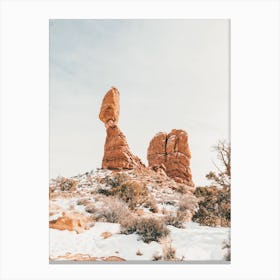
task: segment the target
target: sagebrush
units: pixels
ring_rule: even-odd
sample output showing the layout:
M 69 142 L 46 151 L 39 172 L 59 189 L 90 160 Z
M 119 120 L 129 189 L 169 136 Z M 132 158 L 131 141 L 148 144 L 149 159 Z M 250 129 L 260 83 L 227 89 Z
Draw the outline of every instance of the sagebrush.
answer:
M 138 217 L 131 219 L 127 219 L 121 223 L 121 233 L 127 234 L 136 233 L 140 235 L 142 237 L 143 241 L 148 243 L 152 241 L 158 241 L 163 237 L 167 236 L 169 233 L 169 231 L 166 225 L 161 219 L 152 217 Z

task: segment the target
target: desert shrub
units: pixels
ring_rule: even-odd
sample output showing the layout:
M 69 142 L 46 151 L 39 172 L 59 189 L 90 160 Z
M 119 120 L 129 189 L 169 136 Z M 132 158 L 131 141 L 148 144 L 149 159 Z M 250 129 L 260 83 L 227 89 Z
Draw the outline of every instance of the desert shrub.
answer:
M 101 185 L 97 188 L 96 192 L 100 194 L 108 196 L 110 195 L 114 195 L 116 188 L 120 186 L 129 180 L 131 180 L 130 179 L 128 175 L 124 173 L 117 173 L 109 175 L 100 180 Z
M 107 175 L 102 181 L 103 184 L 104 182 L 105 186 L 111 187 L 115 187 L 119 185 L 118 180 L 114 177 L 116 176 L 111 175 Z
M 82 198 L 77 200 L 77 205 L 84 205 L 84 206 L 88 204 L 89 200 L 88 198 Z
M 124 234 L 131 234 L 135 232 L 136 232 L 137 228 L 137 224 L 138 218 L 134 216 L 132 217 L 129 218 L 131 219 L 125 219 L 120 222 L 121 226 L 121 233 Z
M 224 260 L 227 261 L 231 261 L 231 248 L 230 239 L 230 235 L 228 240 L 224 240 L 222 249 L 227 249 L 225 254 L 224 256 Z
M 143 183 L 135 181 L 128 181 L 126 182 L 120 186 L 111 189 L 111 193 L 112 195 L 116 195 L 120 198 L 127 203 L 130 209 L 135 209 L 136 205 L 141 205 L 148 202 L 149 196 L 149 192 L 147 188 Z
M 167 214 L 164 218 L 166 225 L 171 225 L 178 228 L 184 228 L 184 223 L 186 220 L 186 215 L 185 213 L 181 211 L 177 211 L 175 215 L 175 213 L 171 213 Z
M 194 194 L 198 198 L 199 202 L 198 201 L 199 208 L 193 217 L 193 221 L 202 224 L 200 225 L 230 227 L 231 217 L 230 192 L 230 188 L 218 188 L 214 186 L 209 187 L 197 187 Z
M 149 194 L 149 197 L 148 195 L 146 202 L 142 205 L 145 207 L 149 208 L 151 212 L 156 213 L 158 212 L 158 207 L 156 201 L 153 196 Z
M 85 211 L 92 214 L 96 212 L 97 211 L 96 207 L 92 204 L 90 204 L 85 207 Z
M 60 189 L 62 191 L 71 191 L 75 190 L 78 183 L 77 181 L 72 179 L 63 177 L 59 177 L 58 179 L 57 177 L 56 183 L 56 187 Z
M 49 189 L 49 193 L 53 193 L 56 189 L 54 186 L 50 186 Z
M 128 218 L 130 214 L 129 210 L 127 206 L 124 202 L 117 198 L 113 197 L 107 197 L 104 202 L 105 202 L 105 206 L 100 209 L 96 210 L 95 215 L 96 219 L 99 220 L 107 222 L 115 223 L 119 223 L 123 221 L 124 219 Z
M 179 203 L 179 211 L 184 211 L 188 210 L 193 211 L 197 208 L 197 201 L 195 197 L 190 195 L 183 195 L 180 200 Z
M 111 188 L 107 186 L 101 186 L 103 185 L 99 186 L 96 190 L 96 194 L 97 193 L 100 194 L 107 196 L 111 195 L 110 188 L 111 190 Z M 93 193 L 94 195 L 95 191 L 92 191 L 92 195 Z
M 186 194 L 187 193 L 187 189 L 188 189 L 186 185 L 184 184 L 178 184 L 177 189 L 176 187 L 176 191 L 182 194 Z
M 136 253 L 136 255 L 141 256 L 144 254 L 138 249 Z
M 163 237 L 167 236 L 169 233 L 169 231 L 165 224 L 162 220 L 152 217 L 138 217 L 136 218 L 127 220 L 122 222 L 121 225 L 121 232 L 125 234 L 130 234 L 135 232 L 141 236 L 143 241 L 148 243 L 152 241 L 158 241 Z
M 162 247 L 162 259 L 165 261 L 175 261 L 179 259 L 176 256 L 176 249 L 171 246 L 171 240 L 169 236 L 168 236 L 161 238 L 159 241 Z
M 155 200 L 150 193 L 148 189 L 144 183 L 137 181 L 133 181 L 127 174 L 123 173 L 118 173 L 111 175 L 104 178 L 101 187 L 100 185 L 96 192 L 107 196 L 116 196 L 128 204 L 128 207 L 133 210 L 138 206 L 142 205 L 149 208 L 152 212 L 156 213 L 158 210 L 157 205 Z
M 102 181 L 102 183 L 109 187 L 116 187 L 121 185 L 130 180 L 130 178 L 127 174 L 120 172 L 112 174 L 111 175 L 107 175 Z
M 172 261 L 177 260 L 176 253 L 176 249 L 171 246 L 171 244 L 166 245 L 168 246 L 163 246 L 163 260 L 168 261 Z
M 163 202 L 165 203 L 163 204 L 170 205 L 174 206 L 176 203 L 175 201 L 170 201 L 168 200 Z
M 162 260 L 162 256 L 157 252 L 153 254 L 152 261 L 157 261 Z

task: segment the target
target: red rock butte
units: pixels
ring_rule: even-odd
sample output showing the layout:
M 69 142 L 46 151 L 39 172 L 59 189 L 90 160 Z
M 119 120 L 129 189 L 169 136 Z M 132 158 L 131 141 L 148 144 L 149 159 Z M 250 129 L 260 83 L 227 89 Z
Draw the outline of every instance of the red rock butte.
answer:
M 190 163 L 191 155 L 188 143 L 188 133 L 182 130 L 173 129 L 169 134 L 161 132 L 155 135 L 149 144 L 147 156 L 148 162 L 150 167 L 154 169 L 163 168 L 166 173 L 169 177 L 174 179 L 177 183 L 184 183 L 190 186 L 194 186 L 190 167 Z
M 119 92 L 116 88 L 112 87 L 106 94 L 103 99 L 99 116 L 99 118 L 105 125 L 107 134 L 104 149 L 104 154 L 102 162 L 102 168 L 107 169 L 114 169 L 118 170 L 127 169 L 132 169 L 145 166 L 138 157 L 132 154 L 129 147 L 125 136 L 120 129 L 117 124 L 118 124 L 120 108 L 120 96 Z

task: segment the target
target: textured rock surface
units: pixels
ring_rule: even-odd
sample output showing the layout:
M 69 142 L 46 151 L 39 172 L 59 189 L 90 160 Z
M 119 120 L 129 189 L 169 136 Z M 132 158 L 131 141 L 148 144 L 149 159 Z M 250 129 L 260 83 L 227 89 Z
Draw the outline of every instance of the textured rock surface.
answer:
M 160 132 L 161 133 L 156 134 L 149 144 L 147 157 L 149 166 L 155 170 L 161 167 L 161 169 L 165 169 L 166 174 L 177 182 L 186 184 L 190 186 L 194 186 L 190 166 L 190 161 L 191 155 L 188 143 L 188 136 L 186 132 L 182 130 L 173 129 L 169 134 Z
M 118 126 L 109 126 L 107 129 L 107 135 L 104 150 L 104 154 L 102 164 L 102 168 L 107 169 L 132 169 L 138 167 L 143 166 L 139 158 L 133 155 L 130 151 L 125 135 L 121 131 Z
M 144 167 L 144 165 L 139 158 L 133 155 L 130 150 L 125 136 L 117 125 L 119 117 L 120 106 L 119 103 L 119 92 L 116 88 L 112 88 L 112 89 L 108 91 L 103 99 L 99 116 L 100 120 L 105 124 L 107 134 L 104 149 L 104 154 L 102 162 L 102 169 L 131 169 L 135 168 Z
M 119 99 L 120 95 L 118 90 L 116 88 L 112 87 L 106 94 L 103 99 L 99 116 L 99 119 L 105 124 L 106 128 L 111 125 L 117 125 L 119 118 L 120 106 Z
M 74 212 L 64 212 L 63 215 L 55 220 L 49 222 L 49 227 L 54 229 L 63 230 L 75 231 L 78 233 L 82 233 L 83 231 L 88 229 L 88 218 L 84 216 L 80 213 Z

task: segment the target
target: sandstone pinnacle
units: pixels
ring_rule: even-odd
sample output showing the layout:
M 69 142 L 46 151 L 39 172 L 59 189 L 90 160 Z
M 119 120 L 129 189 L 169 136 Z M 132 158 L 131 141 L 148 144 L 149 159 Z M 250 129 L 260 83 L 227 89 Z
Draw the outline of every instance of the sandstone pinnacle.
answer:
M 118 89 L 113 86 L 106 94 L 103 99 L 99 116 L 99 118 L 105 125 L 107 134 L 104 149 L 104 154 L 102 162 L 102 168 L 107 169 L 114 169 L 118 170 L 125 169 L 132 169 L 144 166 L 140 159 L 132 154 L 129 147 L 125 136 L 120 129 L 117 124 L 118 124 L 120 108 L 120 95 Z

